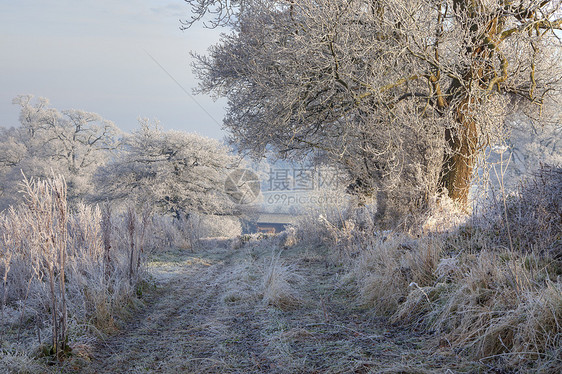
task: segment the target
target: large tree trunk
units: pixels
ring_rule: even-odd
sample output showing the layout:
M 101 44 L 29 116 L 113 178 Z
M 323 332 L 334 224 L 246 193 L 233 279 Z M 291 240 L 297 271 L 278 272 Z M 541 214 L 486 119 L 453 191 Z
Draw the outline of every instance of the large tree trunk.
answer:
M 468 195 L 472 180 L 472 176 L 475 156 L 477 150 L 478 138 L 478 131 L 474 120 L 470 114 L 469 104 L 470 100 L 468 99 L 462 101 L 457 110 L 457 127 L 445 130 L 445 137 L 452 154 L 447 155 L 444 161 L 440 178 L 440 186 L 447 189 L 449 197 L 458 202 L 464 210 L 468 209 Z

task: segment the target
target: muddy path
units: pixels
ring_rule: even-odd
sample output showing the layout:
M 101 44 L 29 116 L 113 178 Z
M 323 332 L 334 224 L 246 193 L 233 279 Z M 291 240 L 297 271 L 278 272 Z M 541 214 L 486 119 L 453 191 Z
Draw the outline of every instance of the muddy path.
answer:
M 322 249 L 292 248 L 282 250 L 266 242 L 247 246 L 238 250 L 215 248 L 194 253 L 178 251 L 159 254 L 149 264 L 153 287 L 146 291 L 146 306 L 136 314 L 121 333 L 103 342 L 97 347 L 90 364 L 82 370 L 86 373 L 383 373 L 437 373 L 482 372 L 476 364 L 464 361 L 452 352 L 438 346 L 438 338 L 422 331 L 418 332 L 390 325 L 384 319 L 376 317 L 358 305 L 353 286 L 346 278 L 344 268 L 327 259 Z

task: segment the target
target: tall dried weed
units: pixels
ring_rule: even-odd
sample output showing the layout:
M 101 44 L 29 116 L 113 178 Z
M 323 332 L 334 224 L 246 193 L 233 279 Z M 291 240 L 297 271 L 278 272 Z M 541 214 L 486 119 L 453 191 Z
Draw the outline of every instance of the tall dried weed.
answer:
M 1 330 L 18 331 L 17 336 L 4 336 L 7 341 L 20 341 L 18 347 L 24 347 L 28 352 L 35 346 L 42 346 L 40 353 L 61 360 L 71 351 L 73 344 L 85 339 L 85 334 L 97 335 L 113 331 L 116 327 L 115 319 L 133 297 L 141 263 L 140 250 L 144 233 L 135 233 L 133 271 L 131 275 L 130 251 L 116 240 L 115 232 L 121 220 L 117 217 L 111 221 L 109 212 L 102 213 L 99 207 L 77 204 L 71 209 L 66 202 L 66 185 L 63 177 L 54 177 L 44 180 L 24 180 L 22 187 L 25 197 L 25 202 L 0 214 L 0 271 L 2 290 L 0 302 L 2 307 Z M 18 310 L 19 318 L 5 318 L 5 310 Z

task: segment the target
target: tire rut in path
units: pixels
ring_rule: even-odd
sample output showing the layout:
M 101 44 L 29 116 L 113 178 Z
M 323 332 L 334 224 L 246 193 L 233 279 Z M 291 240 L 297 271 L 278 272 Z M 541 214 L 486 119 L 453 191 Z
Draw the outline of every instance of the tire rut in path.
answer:
M 127 325 L 123 332 L 100 345 L 92 366 L 84 372 L 93 373 L 175 372 L 187 369 L 184 364 L 192 358 L 193 335 L 210 333 L 204 329 L 210 323 L 205 321 L 206 316 L 212 318 L 213 299 L 219 288 L 212 284 L 213 280 L 225 265 L 221 263 L 208 265 L 200 263 L 187 266 L 179 266 L 167 271 L 164 277 L 159 274 L 157 268 L 154 274 L 158 285 L 156 291 L 152 291 L 147 304 Z

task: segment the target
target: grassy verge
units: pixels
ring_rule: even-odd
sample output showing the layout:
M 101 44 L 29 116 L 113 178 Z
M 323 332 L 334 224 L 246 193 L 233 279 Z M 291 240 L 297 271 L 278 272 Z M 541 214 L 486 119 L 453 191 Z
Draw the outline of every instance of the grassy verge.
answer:
M 435 233 L 420 238 L 407 235 L 390 235 L 382 240 L 369 242 L 359 256 L 351 273 L 359 285 L 361 300 L 365 305 L 390 318 L 392 322 L 433 331 L 441 336 L 441 347 L 480 361 L 492 368 L 504 368 L 521 372 L 559 373 L 562 363 L 562 171 L 558 169 L 546 169 L 524 186 L 518 194 L 504 198 L 489 208 L 483 216 L 476 217 L 454 231 L 439 234 Z

